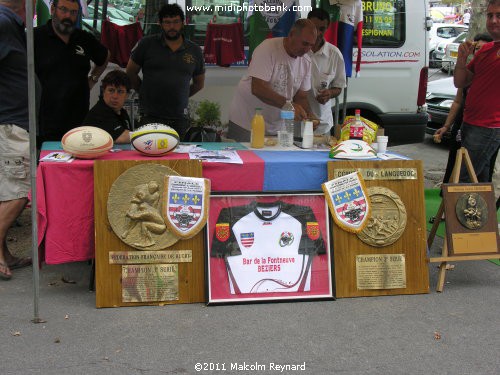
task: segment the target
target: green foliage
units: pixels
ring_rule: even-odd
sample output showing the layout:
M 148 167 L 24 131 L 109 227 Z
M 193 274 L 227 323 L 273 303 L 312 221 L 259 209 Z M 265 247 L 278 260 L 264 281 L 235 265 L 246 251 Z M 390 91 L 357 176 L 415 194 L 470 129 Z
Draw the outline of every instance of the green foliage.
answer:
M 195 113 L 197 117 L 196 122 L 197 125 L 203 127 L 216 127 L 220 126 L 221 120 L 221 112 L 219 103 L 207 100 L 203 100 L 199 102 L 195 110 Z

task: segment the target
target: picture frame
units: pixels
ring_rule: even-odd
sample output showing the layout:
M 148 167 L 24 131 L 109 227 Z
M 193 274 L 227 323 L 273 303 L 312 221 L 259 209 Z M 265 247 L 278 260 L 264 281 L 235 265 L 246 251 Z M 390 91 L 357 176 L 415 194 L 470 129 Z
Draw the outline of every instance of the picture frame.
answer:
M 489 254 L 494 255 L 499 254 L 499 240 L 497 216 L 495 201 L 494 188 L 492 183 L 478 183 L 472 184 L 450 183 L 448 184 L 443 184 L 443 198 L 445 210 L 446 235 L 447 241 L 448 255 L 453 256 L 484 255 Z
M 215 193 L 211 195 L 209 216 L 207 224 L 206 268 L 207 304 L 289 301 L 319 299 L 334 300 L 330 232 L 330 222 L 327 203 L 323 194 L 316 192 L 286 193 L 272 192 L 273 193 L 257 192 L 253 193 Z

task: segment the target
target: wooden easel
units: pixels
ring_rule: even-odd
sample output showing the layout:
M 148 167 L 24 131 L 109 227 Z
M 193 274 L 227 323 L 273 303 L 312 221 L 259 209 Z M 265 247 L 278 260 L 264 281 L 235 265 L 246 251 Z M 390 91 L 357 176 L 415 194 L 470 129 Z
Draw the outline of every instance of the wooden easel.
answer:
M 446 271 L 454 267 L 447 262 L 452 261 L 483 260 L 494 259 L 500 258 L 497 254 L 459 255 L 449 256 L 446 237 L 445 235 L 442 251 L 442 255 L 439 257 L 430 258 L 430 263 L 440 263 L 436 292 L 443 292 L 444 287 Z M 478 183 L 477 177 L 468 153 L 466 149 L 462 147 L 457 151 L 457 155 L 450 181 L 452 183 L 458 183 L 462 164 L 465 160 L 466 168 L 471 180 L 474 183 Z M 444 213 L 444 200 L 442 200 L 437 213 L 427 241 L 428 247 L 430 249 L 435 237 L 438 228 Z

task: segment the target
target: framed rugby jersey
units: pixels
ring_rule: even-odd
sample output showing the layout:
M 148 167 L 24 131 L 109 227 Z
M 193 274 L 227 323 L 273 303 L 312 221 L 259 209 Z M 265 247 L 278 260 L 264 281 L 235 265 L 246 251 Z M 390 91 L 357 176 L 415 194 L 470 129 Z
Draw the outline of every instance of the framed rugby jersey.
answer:
M 323 195 L 318 193 L 286 194 L 260 192 L 255 194 L 213 194 L 210 199 L 210 211 L 207 229 L 207 275 L 208 303 L 233 303 L 251 301 L 309 299 L 333 299 L 333 285 L 332 285 L 329 219 L 326 202 Z

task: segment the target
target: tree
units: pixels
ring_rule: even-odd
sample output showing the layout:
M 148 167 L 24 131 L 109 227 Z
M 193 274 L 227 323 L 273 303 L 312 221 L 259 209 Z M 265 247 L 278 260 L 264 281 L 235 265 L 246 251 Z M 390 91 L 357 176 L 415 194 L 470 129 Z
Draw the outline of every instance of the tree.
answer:
M 472 8 L 470 24 L 468 32 L 468 38 L 471 39 L 478 33 L 486 33 L 485 18 L 487 4 L 487 0 L 472 0 L 471 2 Z
M 442 1 L 443 5 L 449 6 L 453 6 L 457 8 L 458 8 L 466 1 L 464 0 L 444 0 Z

